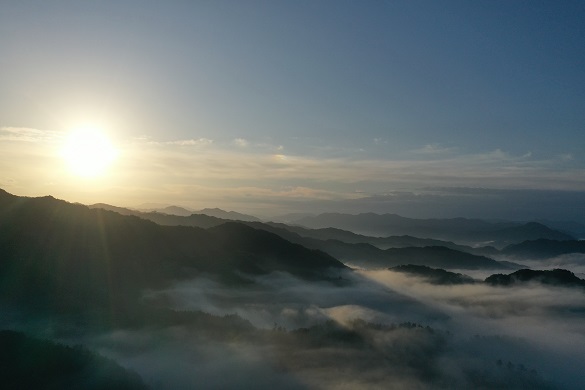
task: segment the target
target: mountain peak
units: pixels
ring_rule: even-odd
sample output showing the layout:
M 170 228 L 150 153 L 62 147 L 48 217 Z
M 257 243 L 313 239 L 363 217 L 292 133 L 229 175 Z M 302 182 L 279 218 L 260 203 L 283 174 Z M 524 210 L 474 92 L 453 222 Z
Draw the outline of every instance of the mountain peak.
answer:
M 253 216 L 233 211 L 228 211 L 218 208 L 205 208 L 194 213 L 202 214 L 218 218 L 225 219 L 242 221 L 251 222 L 258 222 L 261 220 Z

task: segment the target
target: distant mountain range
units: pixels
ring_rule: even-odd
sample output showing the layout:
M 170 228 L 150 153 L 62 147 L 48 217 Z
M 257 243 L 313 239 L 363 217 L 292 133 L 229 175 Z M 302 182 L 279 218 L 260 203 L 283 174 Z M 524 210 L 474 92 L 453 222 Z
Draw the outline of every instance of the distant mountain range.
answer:
M 525 241 L 521 243 L 510 245 L 504 248 L 501 252 L 502 254 L 520 259 L 540 259 L 549 258 L 572 253 L 585 253 L 585 241 L 572 240 L 560 241 L 544 239 Z
M 307 248 L 322 251 L 338 259 L 355 266 L 370 268 L 385 268 L 408 263 L 444 268 L 473 269 L 514 269 L 522 267 L 514 263 L 497 261 L 481 255 L 470 253 L 473 248 L 437 240 L 421 239 L 408 236 L 381 238 L 363 236 L 337 229 L 319 229 L 315 230 L 275 223 L 247 222 L 241 222 L 251 227 L 271 232 L 289 241 L 303 246 Z M 177 225 L 209 228 L 225 224 L 227 220 L 196 214 L 186 217 L 155 213 L 144 213 L 138 214 L 130 212 L 141 217 L 163 225 Z M 383 249 L 369 243 L 370 241 L 389 246 L 394 245 L 398 247 Z M 491 248 L 483 248 L 488 253 Z M 336 237 L 340 239 L 332 239 L 328 237 Z
M 294 233 L 302 237 L 323 240 L 333 240 L 345 242 L 345 243 L 360 244 L 367 243 L 382 249 L 413 247 L 442 246 L 457 250 L 475 254 L 488 256 L 500 253 L 496 248 L 489 246 L 473 247 L 466 245 L 461 245 L 448 241 L 433 239 L 422 238 L 406 235 L 383 237 L 375 237 L 358 234 L 340 229 L 334 228 L 311 229 L 297 226 L 269 222 L 264 225 L 268 225 L 272 228 L 284 229 Z M 282 232 L 273 231 L 281 236 Z
M 288 230 L 304 237 L 322 240 L 337 240 L 349 243 L 368 243 L 383 249 L 414 246 L 445 246 L 450 248 L 480 255 L 495 255 L 499 253 L 496 249 L 530 240 L 546 239 L 559 241 L 575 240 L 571 235 L 551 228 L 538 222 L 491 222 L 482 220 L 461 218 L 447 219 L 415 219 L 403 217 L 393 214 L 380 214 L 368 213 L 355 215 L 330 213 L 316 216 L 306 216 L 290 224 L 274 222 L 265 222 L 255 227 L 268 230 L 267 226 Z M 229 220 L 247 222 L 261 222 L 257 217 L 219 209 L 204 209 L 186 216 L 175 213 L 163 213 L 159 211 L 143 212 L 99 203 L 88 207 L 93 208 L 100 208 L 117 212 L 124 215 L 133 215 L 166 225 L 182 225 L 206 228 L 218 225 Z
M 188 216 L 194 213 L 193 212 L 193 211 L 177 206 L 167 206 L 167 207 L 160 209 L 154 209 L 149 211 L 153 211 L 162 213 L 169 214 L 183 216 Z
M 225 219 L 243 221 L 260 221 L 260 219 L 250 215 L 240 213 L 233 211 L 227 211 L 217 208 L 206 208 L 199 210 L 194 211 L 177 206 L 167 206 L 169 207 L 146 210 L 144 212 L 154 212 L 172 215 L 181 216 L 189 216 L 193 214 L 199 214 Z
M 158 211 L 142 211 L 119 207 L 101 203 L 98 203 L 87 206 L 92 209 L 101 209 L 115 212 L 122 215 L 139 217 L 156 223 L 161 225 L 172 226 L 189 226 L 202 228 L 206 229 L 212 227 L 234 220 L 229 218 L 222 218 L 205 214 L 198 214 L 194 212 L 186 216 L 169 213 L 165 213 Z M 220 214 L 235 215 L 221 210 Z
M 585 239 L 585 225 L 577 222 L 571 221 L 564 221 L 542 220 L 536 220 L 536 221 L 552 228 L 568 234 L 575 237 L 579 239 Z
M 535 242 L 528 241 L 499 250 L 491 246 L 475 247 L 456 244 L 449 241 L 415 237 L 407 235 L 383 237 L 371 237 L 336 228 L 325 228 L 313 229 L 272 222 L 242 222 L 254 228 L 271 232 L 287 240 L 309 248 L 323 251 L 338 259 L 357 266 L 383 268 L 410 263 L 445 268 L 474 269 L 521 268 L 521 265 L 504 261 L 495 261 L 489 257 L 502 255 L 519 258 L 542 258 L 581 251 L 583 242 L 572 240 L 559 241 L 542 239 Z M 111 210 L 141 217 L 163 225 L 178 225 L 208 228 L 226 223 L 228 220 L 201 214 L 193 214 L 187 217 L 157 213 L 143 213 L 111 206 L 105 206 Z M 519 224 L 517 228 L 506 228 L 532 236 L 540 232 L 545 236 L 566 236 L 535 223 Z M 481 226 L 491 226 L 492 223 L 480 221 Z M 545 249 L 542 243 L 547 243 L 555 248 Z M 497 230 L 496 235 L 502 234 L 502 230 Z M 105 207 L 101 205 L 94 205 L 90 207 Z M 486 230 L 483 234 L 490 234 Z
M 239 221 L 248 221 L 246 222 L 260 221 L 260 219 L 253 216 L 232 211 L 227 211 L 217 208 L 206 208 L 201 210 L 193 212 L 196 214 L 202 214 L 218 218 L 234 220 Z
M 356 215 L 333 213 L 327 213 L 312 217 L 307 217 L 294 221 L 295 224 L 314 229 L 333 227 L 365 235 L 383 237 L 395 235 L 409 235 L 422 238 L 428 238 L 452 241 L 459 243 L 486 243 L 498 247 L 533 239 L 545 238 L 555 240 L 568 240 L 575 239 L 571 235 L 552 229 L 540 223 L 534 222 L 525 223 L 509 222 L 488 222 L 483 220 L 462 218 L 444 219 L 415 219 L 403 217 L 395 214 L 383 214 L 365 213 Z
M 139 216 L 145 214 L 163 214 L 172 216 L 187 217 L 194 214 L 199 215 L 204 215 L 228 220 L 243 221 L 260 221 L 260 219 L 253 216 L 232 211 L 227 211 L 217 208 L 207 208 L 196 211 L 191 210 L 178 206 L 169 206 L 160 208 L 134 209 L 124 208 L 102 203 L 98 203 L 87 206 L 91 208 L 99 208 L 117 212 L 124 215 L 134 215 Z
M 252 224 L 256 228 L 268 230 L 283 237 L 292 242 L 300 244 L 308 248 L 321 250 L 340 260 L 352 265 L 367 268 L 386 268 L 406 264 L 412 264 L 443 268 L 466 269 L 516 269 L 522 267 L 517 264 L 505 261 L 496 261 L 485 256 L 472 253 L 473 248 L 460 246 L 447 242 L 422 239 L 406 236 L 399 237 L 377 238 L 362 236 L 364 242 L 360 242 L 353 233 L 348 232 L 336 234 L 340 238 L 349 238 L 348 242 L 337 239 L 317 239 L 313 236 L 323 237 L 322 230 L 303 229 L 302 234 L 295 233 L 300 230 L 295 227 L 290 230 L 274 224 Z M 387 244 L 392 243 L 397 246 L 384 249 L 369 243 L 370 239 L 375 242 L 379 240 Z M 433 243 L 443 244 L 445 245 L 428 245 Z M 317 232 L 312 236 L 311 232 Z

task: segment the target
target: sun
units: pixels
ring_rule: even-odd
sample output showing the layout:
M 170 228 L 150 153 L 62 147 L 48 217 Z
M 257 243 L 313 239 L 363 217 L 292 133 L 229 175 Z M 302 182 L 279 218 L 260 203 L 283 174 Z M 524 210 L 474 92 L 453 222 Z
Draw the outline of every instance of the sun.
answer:
M 117 152 L 113 145 L 104 132 L 99 128 L 91 126 L 85 126 L 76 128 L 70 132 L 66 139 L 65 144 L 62 151 L 62 155 L 70 171 L 77 176 L 81 177 L 90 178 L 102 175 L 116 158 Z

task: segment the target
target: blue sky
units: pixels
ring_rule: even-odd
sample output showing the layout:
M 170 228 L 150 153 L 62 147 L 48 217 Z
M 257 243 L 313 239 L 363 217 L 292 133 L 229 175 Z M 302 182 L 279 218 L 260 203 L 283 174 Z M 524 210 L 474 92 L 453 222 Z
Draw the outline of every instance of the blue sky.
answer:
M 585 158 L 585 2 L 574 1 L 17 1 L 0 4 L 0 147 L 5 151 L 0 159 L 0 185 L 5 189 L 23 195 L 55 194 L 73 201 L 104 201 L 129 205 L 144 202 L 176 203 L 191 207 L 215 206 L 261 212 L 315 210 L 315 203 L 383 196 L 400 191 L 423 191 L 427 188 L 479 188 L 509 190 L 585 191 Z M 120 151 L 120 159 L 100 181 L 77 183 L 49 163 L 60 136 L 81 123 L 95 123 L 103 128 Z

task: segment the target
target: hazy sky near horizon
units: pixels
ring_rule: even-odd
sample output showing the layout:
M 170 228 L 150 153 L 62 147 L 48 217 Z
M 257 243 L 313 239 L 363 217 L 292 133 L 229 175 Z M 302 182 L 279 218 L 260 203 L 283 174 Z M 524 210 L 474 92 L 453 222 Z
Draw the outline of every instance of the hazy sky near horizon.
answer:
M 547 191 L 582 198 L 585 188 L 585 7 L 582 1 L 235 1 L 22 1 L 0 3 L 0 187 L 19 195 L 52 195 L 72 201 L 112 203 L 131 206 L 146 202 L 174 203 L 195 208 L 216 206 L 266 214 L 290 211 L 316 211 L 328 201 L 342 208 L 349 203 L 404 194 L 452 193 L 468 188 L 526 193 Z M 73 178 L 58 154 L 68 131 L 83 124 L 93 124 L 109 135 L 119 155 L 101 178 Z M 567 204 L 564 215 L 585 219 L 583 205 L 575 211 L 576 204 Z

